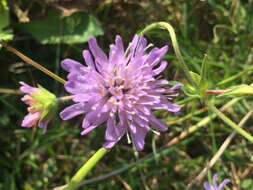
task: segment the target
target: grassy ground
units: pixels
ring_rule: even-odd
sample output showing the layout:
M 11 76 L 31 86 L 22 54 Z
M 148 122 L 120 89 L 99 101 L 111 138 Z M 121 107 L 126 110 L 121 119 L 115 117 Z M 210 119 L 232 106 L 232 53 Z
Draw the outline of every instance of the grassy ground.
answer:
M 44 18 L 49 10 L 61 10 L 62 15 L 69 14 L 70 10 L 82 9 L 92 15 L 99 21 L 104 33 L 98 37 L 99 44 L 108 52 L 108 47 L 114 40 L 115 34 L 120 34 L 126 45 L 137 31 L 156 21 L 163 21 L 171 23 L 175 29 L 179 43 L 184 59 L 191 70 L 199 73 L 204 54 L 208 55 L 207 60 L 210 89 L 225 89 L 235 85 L 252 83 L 253 40 L 253 0 L 229 0 L 219 1 L 211 0 L 201 1 L 197 0 L 189 1 L 156 0 L 152 1 L 130 0 L 103 0 L 99 2 L 86 1 L 87 5 L 80 0 L 70 3 L 66 1 L 31 1 L 21 0 L 16 2 L 20 9 L 29 11 L 27 16 L 31 21 Z M 59 96 L 66 95 L 63 86 L 39 71 L 23 62 L 16 56 L 3 48 L 0 52 L 1 69 L 0 110 L 0 189 L 49 189 L 66 184 L 77 170 L 103 144 L 105 127 L 102 126 L 84 137 L 80 135 L 81 116 L 63 123 L 58 116 L 50 124 L 46 134 L 42 135 L 40 130 L 34 128 L 24 129 L 20 125 L 26 112 L 26 106 L 20 101 L 21 95 L 8 89 L 19 89 L 18 81 L 24 81 L 32 85 L 38 83 Z M 212 115 L 203 103 L 197 99 L 186 99 L 187 95 L 182 92 L 176 101 L 182 105 L 182 111 L 177 116 L 163 112 L 155 113 L 163 120 L 169 123 L 169 131 L 158 136 L 149 133 L 146 138 L 146 143 L 144 151 L 136 153 L 124 137 L 89 174 L 86 179 L 95 179 L 90 183 L 79 189 L 117 189 L 156 189 L 183 190 L 197 176 L 215 154 L 226 138 L 232 133 L 232 129 L 218 118 L 205 122 L 201 128 L 183 138 L 177 138 L 183 132 Z M 87 48 L 87 43 L 62 43 L 62 41 L 52 44 L 43 44 L 33 35 L 20 26 L 21 16 L 17 17 L 17 12 L 10 3 L 10 28 L 14 30 L 14 38 L 8 43 L 50 70 L 65 78 L 65 74 L 59 66 L 60 60 L 67 57 L 82 61 L 81 51 Z M 233 190 L 253 190 L 253 145 L 240 135 L 236 135 L 214 166 L 203 179 L 192 186 L 191 190 L 204 189 L 203 181 L 211 178 L 214 173 L 220 173 L 220 179 L 229 178 L 233 182 L 227 186 Z M 168 34 L 164 31 L 159 30 L 147 35 L 148 40 L 159 47 L 165 44 L 169 44 L 169 51 L 166 56 L 169 63 L 164 75 L 169 80 L 185 81 L 172 47 Z M 246 97 L 230 106 L 223 112 L 237 124 L 252 108 L 252 97 Z M 233 98 L 218 98 L 213 95 L 208 95 L 209 100 L 220 108 Z M 249 133 L 253 134 L 253 120 L 252 115 L 243 126 Z M 99 181 L 98 177 L 109 173 L 106 179 Z M 69 28 L 60 28 L 59 36 Z M 144 157 L 139 164 L 132 164 Z M 117 171 L 116 176 L 110 173 Z

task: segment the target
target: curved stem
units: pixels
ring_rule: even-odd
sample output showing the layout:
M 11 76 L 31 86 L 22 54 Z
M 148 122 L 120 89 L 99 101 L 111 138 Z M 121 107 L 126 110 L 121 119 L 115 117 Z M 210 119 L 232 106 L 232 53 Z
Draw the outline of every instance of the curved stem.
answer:
M 71 179 L 70 183 L 68 184 L 67 184 L 66 188 L 63 189 L 67 190 L 73 190 L 77 188 L 81 182 L 86 176 L 88 173 L 96 164 L 109 150 L 102 147 L 83 165 Z
M 211 110 L 227 124 L 239 133 L 250 141 L 253 142 L 253 136 L 252 136 L 247 132 L 241 128 L 227 117 L 226 115 L 221 112 L 211 103 L 207 100 L 205 100 L 205 101 L 207 105 L 210 109 Z
M 165 29 L 169 32 L 172 42 L 173 47 L 176 55 L 179 61 L 181 67 L 185 74 L 186 78 L 191 85 L 195 86 L 195 83 L 194 83 L 192 78 L 189 72 L 189 70 L 183 59 L 183 58 L 179 49 L 178 43 L 176 37 L 176 35 L 173 28 L 169 23 L 163 22 L 157 22 L 148 26 L 142 30 L 141 34 L 147 33 L 149 31 L 156 28 Z

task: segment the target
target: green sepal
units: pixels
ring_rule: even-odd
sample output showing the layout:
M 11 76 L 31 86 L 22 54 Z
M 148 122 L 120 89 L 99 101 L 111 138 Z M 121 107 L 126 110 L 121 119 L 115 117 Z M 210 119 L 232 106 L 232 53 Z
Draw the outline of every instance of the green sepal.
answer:
M 173 85 L 183 84 L 181 82 L 177 81 L 170 80 L 172 81 L 168 81 L 168 85 L 175 86 Z
M 32 97 L 37 100 L 37 102 L 33 107 L 32 109 L 41 110 L 43 110 L 42 117 L 41 115 L 40 121 L 46 120 L 53 116 L 55 114 L 58 105 L 56 96 L 44 88 L 40 85 L 38 85 L 38 87 L 41 91 L 42 92 L 37 92 L 33 94 L 29 95 Z
M 184 84 L 182 88 L 183 91 L 187 96 L 192 97 L 199 97 L 199 93 L 198 95 L 196 88 L 195 90 L 195 87 L 194 87 L 189 84 Z
M 186 95 L 191 96 L 199 97 L 199 98 L 204 96 L 207 89 L 209 85 L 209 82 L 207 72 L 207 66 L 206 59 L 207 55 L 206 54 L 202 62 L 201 71 L 200 75 L 194 72 L 190 71 L 189 72 L 190 75 L 192 79 L 195 84 L 195 87 L 191 85 L 185 85 L 186 92 Z
M 36 103 L 33 107 L 32 105 L 32 110 L 43 110 L 44 108 L 44 104 L 40 102 L 36 102 Z
M 40 119 L 40 121 L 47 120 L 54 116 L 56 112 L 58 104 L 57 105 L 57 101 L 53 101 L 55 102 L 52 102 L 44 107 L 44 109 L 42 115 Z
M 41 91 L 42 92 L 37 92 L 31 95 L 31 97 L 35 98 L 35 99 L 44 104 L 51 103 L 49 102 L 54 101 L 56 100 L 56 96 L 50 92 L 48 91 L 40 85 L 38 85 L 38 87 Z
M 190 71 L 189 72 L 193 80 L 197 87 L 198 86 L 199 86 L 200 81 L 201 79 L 200 75 L 194 72 Z

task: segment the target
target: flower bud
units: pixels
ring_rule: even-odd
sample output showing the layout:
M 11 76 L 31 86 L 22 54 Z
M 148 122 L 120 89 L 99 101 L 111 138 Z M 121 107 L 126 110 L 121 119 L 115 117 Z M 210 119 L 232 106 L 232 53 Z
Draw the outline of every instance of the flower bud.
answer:
M 22 99 L 21 100 L 27 104 L 28 105 L 29 105 L 27 110 L 29 112 L 25 117 L 21 125 L 23 127 L 30 127 L 34 125 L 38 120 L 38 127 L 43 128 L 43 135 L 46 131 L 48 123 L 52 118 L 56 111 L 57 107 L 57 101 L 56 96 L 45 89 L 41 86 L 39 84 L 39 87 L 37 88 L 32 87 L 23 82 L 18 82 L 23 86 L 19 87 L 22 92 L 26 93 Z

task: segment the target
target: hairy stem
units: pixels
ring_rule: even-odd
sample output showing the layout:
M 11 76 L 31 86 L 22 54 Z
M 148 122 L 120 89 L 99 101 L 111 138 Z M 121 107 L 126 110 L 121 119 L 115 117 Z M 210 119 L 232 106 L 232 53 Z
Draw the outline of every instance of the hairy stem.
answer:
M 195 86 L 195 84 L 189 72 L 189 70 L 186 64 L 185 63 L 180 51 L 179 48 L 175 32 L 173 28 L 169 23 L 163 22 L 157 22 L 152 24 L 151 24 L 147 26 L 147 27 L 142 30 L 141 34 L 144 34 L 153 29 L 159 28 L 161 29 L 165 29 L 169 32 L 173 47 L 176 55 L 179 61 L 181 67 L 184 73 L 187 80 L 191 85 Z

